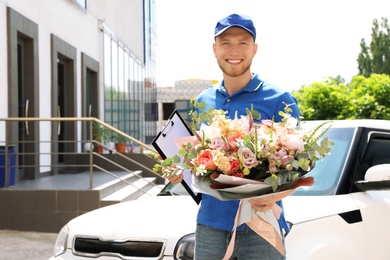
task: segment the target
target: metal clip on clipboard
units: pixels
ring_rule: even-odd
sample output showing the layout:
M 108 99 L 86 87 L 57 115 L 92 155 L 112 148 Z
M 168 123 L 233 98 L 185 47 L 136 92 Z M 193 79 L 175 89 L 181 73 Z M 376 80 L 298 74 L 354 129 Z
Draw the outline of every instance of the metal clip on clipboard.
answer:
M 166 137 L 166 136 L 170 130 L 174 125 L 174 121 L 170 121 L 167 123 L 171 122 L 170 123 L 168 126 L 170 125 L 171 127 L 168 128 L 168 127 L 163 128 L 165 129 L 165 132 L 162 133 L 162 136 L 165 137 Z
M 152 145 L 157 151 L 163 159 L 173 156 L 178 153 L 178 149 L 175 144 L 174 138 L 192 136 L 193 134 L 191 130 L 180 115 L 176 109 L 169 117 L 167 122 L 161 130 L 152 141 Z M 187 175 L 192 173 L 185 171 L 182 173 L 184 176 L 182 184 L 187 191 L 195 201 L 198 205 L 201 200 L 201 193 L 196 193 L 192 190 L 191 177 Z

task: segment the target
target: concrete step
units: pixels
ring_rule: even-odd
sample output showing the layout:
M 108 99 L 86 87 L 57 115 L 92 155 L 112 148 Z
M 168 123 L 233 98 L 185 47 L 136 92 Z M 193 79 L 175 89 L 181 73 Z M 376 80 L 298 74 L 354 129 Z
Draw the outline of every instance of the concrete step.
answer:
M 157 195 L 165 186 L 165 184 L 159 184 L 151 188 L 148 192 L 141 195 L 138 199 L 150 198 L 152 196 L 157 196 Z
M 140 179 L 142 179 L 142 171 L 133 171 L 123 176 L 116 178 L 111 181 L 105 183 L 95 188 L 94 189 L 94 190 L 98 190 L 100 195 L 100 199 L 104 198 L 129 185 L 129 183 L 132 183 Z M 113 175 L 116 172 L 112 172 Z
M 150 177 L 148 178 L 142 178 L 134 181 L 130 184 L 114 192 L 109 195 L 102 198 L 100 203 L 101 207 L 114 204 L 126 201 L 137 199 L 143 195 L 147 196 L 151 196 L 156 193 L 156 189 L 155 178 Z M 148 193 L 150 195 L 144 195 Z

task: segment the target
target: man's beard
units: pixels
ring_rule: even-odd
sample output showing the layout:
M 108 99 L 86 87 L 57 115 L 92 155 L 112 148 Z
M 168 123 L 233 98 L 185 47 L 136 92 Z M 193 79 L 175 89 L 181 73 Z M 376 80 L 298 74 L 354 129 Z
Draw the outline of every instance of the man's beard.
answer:
M 241 68 L 237 70 L 238 69 L 235 69 L 225 68 L 225 64 L 221 65 L 219 62 L 218 64 L 220 68 L 224 74 L 230 77 L 238 77 L 244 75 L 246 72 L 250 70 L 251 63 L 250 62 L 247 66 L 246 64 L 241 70 Z

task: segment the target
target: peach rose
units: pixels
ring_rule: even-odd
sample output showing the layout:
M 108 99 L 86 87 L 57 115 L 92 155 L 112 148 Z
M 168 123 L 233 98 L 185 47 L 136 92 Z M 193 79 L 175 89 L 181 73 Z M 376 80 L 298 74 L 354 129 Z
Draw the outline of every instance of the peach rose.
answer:
M 200 165 L 204 165 L 206 170 L 216 170 L 217 168 L 217 167 L 213 161 L 213 156 L 211 150 L 207 149 L 206 150 L 202 150 L 198 155 L 197 160 L 197 164 Z
M 243 137 L 242 133 L 235 131 L 233 131 L 229 133 L 227 137 L 229 145 L 233 151 L 237 151 L 238 149 L 237 144 L 236 146 L 236 142 L 238 139 L 242 139 Z

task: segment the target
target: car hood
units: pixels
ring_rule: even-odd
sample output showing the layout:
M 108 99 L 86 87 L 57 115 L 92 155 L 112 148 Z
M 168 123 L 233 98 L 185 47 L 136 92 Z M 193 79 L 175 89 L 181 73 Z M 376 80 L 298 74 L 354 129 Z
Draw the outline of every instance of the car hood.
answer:
M 358 207 L 356 203 L 351 196 L 347 194 L 348 195 L 314 196 L 289 196 L 283 199 L 283 203 L 286 220 L 294 224 L 298 224 L 302 222 L 308 221 L 342 213 L 347 212 L 358 209 Z
M 172 255 L 175 246 L 180 238 L 195 231 L 198 206 L 190 196 L 159 196 L 148 198 L 135 200 L 104 207 L 84 214 L 72 220 L 68 224 L 70 237 L 68 247 L 71 248 L 71 244 L 75 236 L 82 236 L 95 237 L 104 240 L 124 240 L 128 239 L 153 240 L 166 240 L 166 246 L 165 255 Z M 289 196 L 283 199 L 283 203 L 285 211 L 286 220 L 296 225 L 300 223 L 354 210 L 358 208 L 356 204 L 350 195 L 340 195 L 336 196 Z
M 135 200 L 104 207 L 84 214 L 72 220 L 68 223 L 70 238 L 77 236 L 90 236 L 99 238 L 103 240 L 122 240 L 135 238 L 148 240 L 155 239 L 162 239 L 167 240 L 166 250 L 166 254 L 172 254 L 178 239 L 187 234 L 194 233 L 195 229 L 198 206 L 190 196 L 159 196 L 148 198 Z

